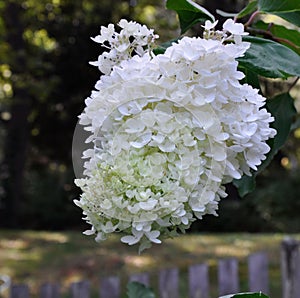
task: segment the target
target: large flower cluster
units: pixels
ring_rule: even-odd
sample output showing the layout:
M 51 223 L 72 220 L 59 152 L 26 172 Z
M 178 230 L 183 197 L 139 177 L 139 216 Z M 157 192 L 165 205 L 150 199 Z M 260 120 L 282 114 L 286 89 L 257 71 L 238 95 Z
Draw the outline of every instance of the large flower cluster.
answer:
M 121 241 L 130 245 L 140 243 L 140 250 L 149 247 L 152 243 L 160 243 L 161 239 L 173 236 L 188 229 L 193 221 L 207 214 L 216 214 L 219 199 L 226 196 L 224 184 L 239 178 L 244 174 L 251 175 L 250 169 L 256 170 L 270 148 L 265 142 L 277 132 L 268 125 L 274 120 L 264 107 L 265 99 L 251 86 L 238 82 L 245 76 L 237 70 L 238 63 L 236 59 L 248 49 L 249 44 L 241 41 L 238 37 L 244 34 L 240 27 L 227 22 L 220 38 L 209 38 L 205 39 L 185 37 L 167 49 L 165 53 L 157 56 L 151 55 L 150 50 L 141 55 L 126 58 L 116 65 L 108 75 L 103 75 L 96 85 L 96 89 L 86 101 L 86 108 L 80 116 L 80 122 L 90 133 L 89 141 L 94 142 L 94 148 L 84 151 L 86 178 L 75 180 L 76 184 L 82 189 L 83 193 L 75 203 L 83 209 L 86 219 L 93 227 L 85 234 L 96 234 L 96 240 L 105 240 L 108 234 L 115 232 L 122 232 Z M 212 32 L 215 24 L 206 23 L 205 28 L 207 36 L 217 36 Z M 234 37 L 235 43 L 227 43 L 230 36 Z

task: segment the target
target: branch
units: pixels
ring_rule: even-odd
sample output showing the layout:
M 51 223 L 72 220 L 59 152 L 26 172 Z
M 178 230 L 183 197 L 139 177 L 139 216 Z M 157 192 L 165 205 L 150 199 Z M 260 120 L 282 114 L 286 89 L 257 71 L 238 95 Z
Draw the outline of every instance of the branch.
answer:
M 269 31 L 264 30 L 260 29 L 257 29 L 249 27 L 248 29 L 247 27 L 247 31 L 249 31 L 249 33 L 253 33 L 261 35 L 270 39 L 276 41 L 280 43 L 284 43 L 298 50 L 300 50 L 300 47 L 289 40 L 287 39 L 278 37 L 274 35 Z
M 298 83 L 300 77 L 297 77 L 295 81 L 289 86 L 288 92 L 290 92 L 293 87 Z

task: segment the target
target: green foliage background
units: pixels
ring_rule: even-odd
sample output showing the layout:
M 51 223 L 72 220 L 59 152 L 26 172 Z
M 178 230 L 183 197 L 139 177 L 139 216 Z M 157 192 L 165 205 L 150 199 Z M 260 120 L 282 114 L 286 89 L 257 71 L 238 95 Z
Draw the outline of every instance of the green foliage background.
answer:
M 96 60 L 101 51 L 100 47 L 90 40 L 90 36 L 96 36 L 101 26 L 125 17 L 144 23 L 155 29 L 160 36 L 162 42 L 175 38 L 180 34 L 175 13 L 165 10 L 163 1 L 158 0 L 120 1 L 103 0 L 99 1 L 82 0 L 0 0 L 0 184 L 0 227 L 51 229 L 75 228 L 82 224 L 80 210 L 73 205 L 73 199 L 80 194 L 73 184 L 74 176 L 72 166 L 71 148 L 73 133 L 79 115 L 84 107 L 84 99 L 88 96 L 99 76 L 98 70 L 87 63 Z M 270 167 L 260 173 L 257 178 L 257 189 L 250 195 L 241 199 L 233 185 L 228 186 L 230 197 L 220 203 L 220 216 L 216 218 L 207 216 L 204 220 L 193 225 L 193 230 L 236 231 L 284 231 L 289 232 L 300 231 L 300 225 L 297 221 L 297 211 L 300 206 L 299 196 L 300 186 L 300 138 L 299 121 L 293 117 L 293 129 L 285 146 L 278 152 L 274 152 L 275 158 Z M 228 11 L 239 11 L 248 1 L 229 0 L 219 1 L 201 1 L 202 5 L 215 15 L 216 8 Z M 291 81 L 277 82 L 260 79 L 261 89 L 271 98 L 289 88 Z M 280 37 L 290 34 L 293 38 L 300 33 L 294 28 L 287 29 L 279 24 L 272 26 L 272 33 Z M 273 11 L 266 5 L 266 1 L 259 1 L 260 8 L 266 11 L 271 10 L 272 14 L 294 19 L 298 12 Z M 257 38 L 256 45 L 250 55 L 257 55 L 262 42 Z M 253 30 L 265 29 L 264 19 L 254 25 Z M 198 24 L 190 29 L 190 33 L 197 34 L 202 31 Z M 271 42 L 267 44 L 276 52 L 282 49 Z M 299 48 L 290 47 L 292 56 L 299 54 Z M 299 88 L 295 88 L 293 97 L 299 99 Z M 249 56 L 241 61 L 247 69 Z M 295 75 L 299 75 L 299 68 L 295 67 Z M 274 77 L 272 70 L 266 76 Z M 197 14 L 194 18 L 198 19 L 203 16 Z M 297 47 L 299 39 L 294 38 Z M 287 75 L 281 71 L 282 78 Z

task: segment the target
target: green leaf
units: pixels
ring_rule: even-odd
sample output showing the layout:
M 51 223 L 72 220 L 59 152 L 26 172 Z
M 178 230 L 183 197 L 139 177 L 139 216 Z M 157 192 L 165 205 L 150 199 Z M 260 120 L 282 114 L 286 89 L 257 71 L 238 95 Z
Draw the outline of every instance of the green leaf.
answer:
M 253 71 L 262 76 L 273 78 L 286 78 L 290 76 L 300 76 L 300 56 L 298 55 L 292 50 L 285 46 L 275 42 L 261 38 L 248 36 L 243 39 L 245 41 L 252 42 L 250 47 L 245 54 L 244 57 L 238 58 L 239 64 L 243 67 Z
M 244 293 L 232 294 L 220 297 L 218 298 L 269 298 L 269 297 L 262 293 L 252 293 L 248 292 L 250 293 Z
M 278 16 L 284 19 L 289 22 L 298 26 L 300 26 L 300 11 L 296 11 L 292 12 L 288 12 L 274 13 L 273 14 Z
M 260 11 L 265 12 L 276 15 L 298 26 L 300 26 L 300 1 L 298 0 L 258 0 L 258 7 Z
M 182 35 L 185 32 L 195 24 L 200 22 L 204 23 L 207 19 L 208 20 L 214 21 L 215 19 L 213 15 L 203 7 L 197 4 L 191 0 L 167 0 L 166 7 L 169 9 L 176 11 L 178 15 L 180 23 L 181 31 Z
M 260 11 L 267 12 L 284 12 L 300 10 L 300 1 L 298 0 L 258 0 L 258 7 Z
M 273 34 L 273 36 L 288 40 L 293 44 L 281 42 L 286 45 L 286 46 L 290 48 L 299 54 L 300 54 L 300 32 L 296 30 L 289 29 L 284 26 L 279 25 L 275 24 L 269 24 L 262 21 L 259 21 L 253 25 L 253 27 L 258 29 L 267 31 Z
M 258 169 L 258 172 L 260 172 L 266 168 L 282 146 L 284 145 L 287 140 L 290 133 L 294 118 L 298 114 L 294 104 L 294 100 L 289 93 L 282 93 L 273 98 L 268 100 L 266 104 L 267 110 L 272 114 L 275 119 L 275 121 L 271 123 L 271 126 L 277 130 L 276 136 L 272 139 L 270 139 L 268 143 L 272 150 L 268 153 L 267 158 Z
M 250 85 L 255 88 L 260 90 L 260 84 L 258 76 L 256 73 L 248 69 L 240 68 L 239 69 L 245 74 L 245 78 L 242 81 L 243 85 L 245 83 Z
M 153 292 L 148 288 L 144 285 L 138 282 L 131 282 L 127 284 L 127 292 L 128 298 L 155 298 L 155 296 Z
M 256 187 L 256 176 L 254 172 L 252 176 L 243 175 L 241 179 L 235 179 L 233 180 L 233 184 L 237 189 L 240 197 L 243 197 L 250 193 L 254 191 Z
M 176 38 L 178 39 L 173 39 L 164 43 L 160 44 L 157 48 L 153 49 L 154 54 L 156 55 L 160 54 L 164 54 L 167 48 L 171 46 L 172 46 L 173 43 L 177 43 L 181 38 Z
M 257 10 L 258 6 L 257 7 L 258 1 L 256 0 L 252 1 L 250 1 L 246 7 L 238 13 L 237 17 L 240 18 L 242 18 L 252 13 L 256 10 Z

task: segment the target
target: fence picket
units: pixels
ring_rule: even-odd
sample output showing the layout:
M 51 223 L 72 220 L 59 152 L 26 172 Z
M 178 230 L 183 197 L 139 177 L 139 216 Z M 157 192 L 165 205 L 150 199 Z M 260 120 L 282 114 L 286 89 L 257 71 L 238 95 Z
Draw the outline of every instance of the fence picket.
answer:
M 145 285 L 145 286 L 149 286 L 150 285 L 150 281 L 149 274 L 147 273 L 142 273 L 138 274 L 135 274 L 130 276 L 129 281 L 130 282 L 131 282 L 135 281 Z
M 220 296 L 229 294 L 236 293 L 239 291 L 239 287 L 238 266 L 238 260 L 233 258 L 228 258 L 230 259 L 224 259 L 219 261 L 218 264 L 218 272 L 219 292 Z
M 109 277 L 107 278 L 101 279 L 100 288 L 100 297 L 103 298 L 119 298 L 120 296 L 120 279 L 117 277 Z
M 11 288 L 10 298 L 29 298 L 29 289 L 27 285 L 20 284 L 18 285 L 12 285 Z
M 299 249 L 300 245 L 299 241 L 293 239 L 287 238 L 283 240 L 281 247 L 281 261 L 282 283 L 282 290 L 283 298 L 295 298 L 299 297 L 300 289 L 300 254 Z
M 282 295 L 283 298 L 298 298 L 300 291 L 300 242 L 293 239 L 286 239 L 282 242 L 281 249 Z M 268 258 L 267 254 L 262 252 L 252 254 L 248 258 L 248 271 L 249 291 L 258 292 L 269 293 Z M 219 260 L 218 265 L 218 276 L 219 294 L 220 296 L 239 292 L 238 260 L 233 258 Z M 208 298 L 210 289 L 208 267 L 205 263 L 189 266 L 188 288 L 189 286 L 189 298 Z M 178 268 L 161 270 L 158 275 L 159 288 L 158 290 L 160 298 L 179 298 L 179 272 Z M 121 282 L 119 277 L 109 277 L 101 279 L 99 294 L 101 298 L 120 298 L 121 290 Z M 89 281 L 79 281 L 70 285 L 71 298 L 90 298 L 90 285 Z M 60 298 L 60 285 L 46 283 L 41 286 L 39 293 L 39 298 Z M 30 298 L 29 287 L 23 284 L 9 284 L 6 289 L 10 289 L 10 298 Z M 147 272 L 130 276 L 128 281 L 137 281 L 147 286 L 150 286 L 150 276 Z M 0 293 L 4 291 L 2 285 Z
M 40 289 L 40 298 L 59 298 L 60 296 L 59 291 L 60 293 L 60 289 L 59 285 L 55 284 L 52 284 L 46 283 L 42 285 Z
M 160 298 L 179 298 L 178 288 L 179 282 L 179 273 L 178 268 L 171 268 L 173 269 L 169 269 L 161 270 L 159 273 L 159 290 Z
M 71 297 L 74 298 L 89 298 L 90 296 L 90 283 L 87 281 L 78 281 L 80 282 L 75 282 L 71 284 Z
M 258 253 L 253 254 L 248 257 L 248 275 L 249 287 L 249 291 L 256 292 L 260 292 L 260 291 L 266 294 L 270 293 L 269 292 L 269 287 L 268 266 L 268 257 L 266 253 L 262 252 L 258 252 Z
M 208 298 L 209 296 L 209 283 L 208 268 L 207 264 L 200 264 L 196 265 L 193 265 L 189 267 L 189 297 L 192 298 Z

